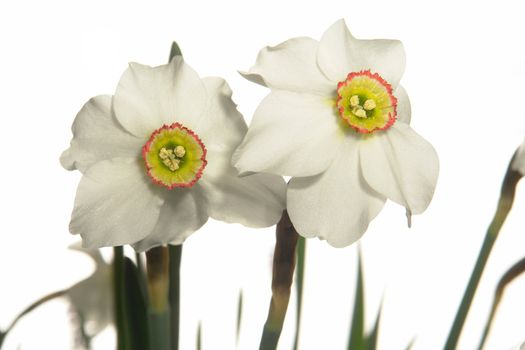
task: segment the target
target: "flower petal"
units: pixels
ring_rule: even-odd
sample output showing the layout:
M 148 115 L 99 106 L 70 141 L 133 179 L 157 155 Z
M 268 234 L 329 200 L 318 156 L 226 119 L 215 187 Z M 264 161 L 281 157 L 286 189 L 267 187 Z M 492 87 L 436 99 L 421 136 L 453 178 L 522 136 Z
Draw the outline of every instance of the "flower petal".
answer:
M 407 93 L 405 89 L 399 84 L 394 93 L 394 95 L 397 99 L 397 119 L 402 122 L 406 124 L 410 124 L 411 118 L 411 107 L 409 98 Z
M 112 108 L 112 96 L 102 95 L 90 99 L 82 108 L 77 115 L 72 126 L 73 138 L 71 142 L 70 148 L 63 152 L 61 156 L 60 161 L 63 167 L 69 170 L 79 169 L 82 173 L 94 163 L 102 160 L 120 157 L 139 158 L 144 140 L 140 139 L 124 130 L 113 115 Z
M 360 176 L 358 150 L 355 140 L 348 138 L 337 157 L 325 172 L 316 176 L 301 178 L 293 178 L 289 183 L 287 195 L 287 204 L 290 217 L 298 233 L 306 237 L 318 237 L 325 240 L 334 247 L 344 247 L 358 240 L 366 230 L 370 222 L 382 209 L 385 199 L 373 191 Z
M 268 87 L 273 90 L 276 89 L 300 92 L 307 92 L 326 96 L 330 96 L 334 93 L 336 86 L 333 82 L 329 81 L 320 70 L 317 64 L 317 56 L 318 41 L 307 37 L 300 37 L 291 39 L 273 47 L 266 47 L 259 52 L 255 65 L 247 72 L 240 72 L 245 78 L 251 81 Z
M 266 227 L 276 224 L 285 208 L 286 184 L 282 177 L 270 174 L 257 174 L 241 177 L 237 177 L 237 171 L 230 165 L 229 158 L 226 158 L 224 153 L 209 152 L 209 163 L 200 182 L 206 191 L 210 207 L 210 216 L 215 219 L 231 223 L 238 223 L 250 227 Z
M 139 137 L 147 137 L 155 130 L 165 124 L 169 125 L 175 122 L 179 122 L 192 129 L 202 116 L 202 113 L 206 107 L 206 91 L 197 73 L 183 61 L 182 56 L 175 56 L 169 64 L 156 67 L 151 67 L 135 63 L 130 63 L 129 67 L 123 74 L 119 82 L 114 98 L 114 106 L 115 116 L 125 129 Z
M 439 171 L 439 162 L 438 157 L 432 145 L 425 140 L 406 124 L 402 123 L 395 123 L 389 130 L 383 133 L 378 133 L 364 142 L 360 143 L 360 157 L 363 177 L 368 184 L 378 192 L 397 203 L 406 207 L 408 213 L 418 214 L 424 211 L 431 201 L 436 184 Z
M 157 223 L 152 232 L 142 240 L 133 245 L 136 251 L 140 252 L 156 246 L 170 243 L 173 244 L 182 244 L 186 238 L 196 231 L 205 224 L 208 219 L 208 206 L 204 191 L 198 184 L 190 188 L 178 188 L 168 191 L 165 201 L 160 210 L 160 215 Z
M 308 176 L 318 174 L 327 168 L 331 162 L 345 136 L 338 124 L 339 120 L 336 114 L 332 101 L 324 100 L 320 96 L 282 91 L 274 91 L 263 100 L 256 111 L 246 137 L 234 154 L 232 161 L 241 172 L 266 172 L 280 175 L 297 176 Z
M 157 222 L 160 210 L 164 200 L 160 197 L 160 193 L 146 176 L 143 163 L 139 161 L 131 161 L 124 159 L 114 159 L 98 162 L 89 168 L 82 178 L 78 187 L 70 227 L 72 233 L 81 235 L 83 239 L 83 246 L 87 248 L 131 244 L 135 243 L 151 233 Z
M 97 265 L 96 270 L 87 278 L 75 284 L 67 290 L 67 295 L 75 309 L 81 317 L 86 327 L 85 331 L 89 337 L 93 337 L 103 330 L 114 321 L 113 316 L 112 274 L 112 270 L 111 265 L 104 264 L 102 265 Z
M 331 80 L 336 82 L 343 81 L 348 73 L 369 69 L 374 73 L 378 73 L 391 84 L 395 90 L 401 78 L 404 71 L 406 58 L 403 46 L 401 42 L 397 40 L 387 40 L 383 39 L 369 40 L 360 40 L 353 37 L 347 27 L 344 20 L 342 19 L 334 23 L 324 34 L 320 41 L 317 57 L 319 66 L 326 76 Z
M 206 147 L 209 151 L 228 152 L 230 157 L 234 150 L 241 142 L 247 130 L 246 124 L 242 116 L 238 111 L 235 103 L 231 100 L 232 92 L 228 84 L 224 79 L 216 77 L 209 77 L 201 79 L 206 89 L 208 98 L 207 108 L 205 114 L 206 118 L 202 118 L 194 130 L 203 141 Z

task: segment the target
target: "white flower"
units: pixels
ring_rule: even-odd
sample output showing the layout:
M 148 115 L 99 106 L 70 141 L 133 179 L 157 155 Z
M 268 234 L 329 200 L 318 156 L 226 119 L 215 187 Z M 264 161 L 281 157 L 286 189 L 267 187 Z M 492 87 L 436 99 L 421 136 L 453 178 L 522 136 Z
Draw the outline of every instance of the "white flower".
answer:
M 79 245 L 74 245 L 69 248 L 85 253 L 91 257 L 95 263 L 95 270 L 89 277 L 75 284 L 66 291 L 67 296 L 84 323 L 86 335 L 92 338 L 113 322 L 113 293 L 112 270 L 111 265 L 106 263 L 102 257 L 98 249 L 91 249 L 85 250 L 80 248 Z
M 370 221 L 379 213 L 388 198 L 406 207 L 408 215 L 421 213 L 426 209 L 433 195 L 438 175 L 439 162 L 434 148 L 410 128 L 410 106 L 407 94 L 399 84 L 405 66 L 405 56 L 402 44 L 394 40 L 359 40 L 352 37 L 343 20 L 339 20 L 326 31 L 320 41 L 304 37 L 291 39 L 275 47 L 269 47 L 260 51 L 255 66 L 243 75 L 250 80 L 270 88 L 271 92 L 259 105 L 244 141 L 233 156 L 234 165 L 242 172 L 266 172 L 293 177 L 289 183 L 287 191 L 287 207 L 291 220 L 300 234 L 306 237 L 318 236 L 337 248 L 346 246 L 359 239 L 366 230 Z
M 114 96 L 97 96 L 88 101 L 78 114 L 72 128 L 74 136 L 70 148 L 61 155 L 61 164 L 68 169 L 78 169 L 84 174 L 77 191 L 70 227 L 72 233 L 81 234 L 85 248 L 131 244 L 139 251 L 158 245 L 168 243 L 179 244 L 206 222 L 208 217 L 253 227 L 263 227 L 276 224 L 284 208 L 285 184 L 281 177 L 267 174 L 238 178 L 236 170 L 230 165 L 231 155 L 246 133 L 246 125 L 231 98 L 232 91 L 223 79 L 211 77 L 202 79 L 183 60 L 181 56 L 175 56 L 168 65 L 153 67 L 132 63 L 122 76 Z

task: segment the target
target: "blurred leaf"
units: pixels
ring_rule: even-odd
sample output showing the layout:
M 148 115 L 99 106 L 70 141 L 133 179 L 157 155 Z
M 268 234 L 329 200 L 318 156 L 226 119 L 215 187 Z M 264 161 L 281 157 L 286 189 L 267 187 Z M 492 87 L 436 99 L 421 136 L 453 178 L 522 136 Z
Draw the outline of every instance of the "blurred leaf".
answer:
M 196 344 L 196 348 L 197 350 L 201 350 L 202 338 L 201 322 L 199 322 L 197 331 Z
M 182 53 L 180 48 L 177 43 L 178 42 L 173 41 L 172 44 L 169 57 L 169 61 L 170 61 L 176 56 L 182 56 Z
M 305 257 L 306 242 L 304 237 L 299 236 L 297 243 L 297 256 L 296 279 L 296 292 L 297 296 L 296 309 L 296 328 L 295 332 L 293 349 L 296 350 L 298 349 L 298 343 L 300 328 L 302 309 L 303 289 L 304 279 Z
M 357 280 L 354 303 L 353 314 L 348 345 L 347 350 L 365 350 L 364 325 L 364 288 L 363 284 L 362 261 L 361 252 L 359 248 L 358 259 L 358 267 Z
M 415 338 L 413 338 L 408 345 L 407 344 L 406 350 L 411 350 L 414 344 L 415 340 Z
M 239 339 L 240 333 L 240 328 L 242 319 L 243 303 L 243 293 L 241 289 L 239 292 L 237 310 L 237 315 L 236 334 L 236 342 L 237 344 Z
M 113 267 L 114 288 L 115 314 L 115 323 L 117 335 L 117 350 L 127 350 L 131 349 L 129 330 L 127 324 L 125 289 L 124 255 L 123 248 L 121 245 L 113 248 L 114 252 Z
M 381 303 L 372 332 L 367 336 L 366 341 L 366 349 L 369 350 L 376 350 L 377 346 L 377 342 L 379 327 L 383 304 Z
M 490 314 L 484 329 L 483 335 L 479 345 L 479 349 L 482 349 L 488 336 L 494 318 L 498 307 L 501 300 L 503 296 L 503 293 L 508 284 L 525 272 L 525 257 L 516 263 L 509 269 L 508 269 L 500 279 L 497 286 Z

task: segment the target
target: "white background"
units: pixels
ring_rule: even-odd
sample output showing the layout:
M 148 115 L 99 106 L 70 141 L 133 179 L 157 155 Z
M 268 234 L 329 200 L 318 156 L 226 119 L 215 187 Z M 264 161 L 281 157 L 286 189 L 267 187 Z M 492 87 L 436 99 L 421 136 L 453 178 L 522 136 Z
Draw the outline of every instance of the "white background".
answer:
M 203 0 L 194 2 L 8 1 L 0 2 L 0 161 L 2 165 L 0 179 L 0 328 L 4 329 L 20 310 L 44 294 L 65 288 L 91 273 L 90 260 L 65 248 L 77 239 L 68 233 L 69 216 L 80 175 L 62 170 L 57 159 L 70 142 L 70 124 L 83 103 L 96 94 L 112 94 L 128 60 L 157 66 L 166 62 L 171 41 L 178 40 L 187 62 L 203 76 L 218 75 L 226 78 L 234 91 L 234 99 L 248 121 L 266 90 L 241 78 L 235 71 L 251 67 L 260 48 L 297 36 L 319 37 L 336 20 L 343 17 L 357 38 L 395 38 L 404 42 L 408 64 L 402 81 L 413 103 L 412 126 L 437 148 L 442 166 L 434 200 L 426 212 L 413 218 L 413 229 L 406 228 L 404 209 L 390 202 L 376 218 L 361 241 L 365 267 L 367 325 L 371 326 L 382 298 L 385 304 L 379 339 L 379 349 L 403 349 L 415 337 L 414 349 L 441 349 L 497 201 L 501 180 L 510 157 L 525 135 L 525 22 L 520 1 L 316 1 L 251 1 Z M 245 291 L 245 317 L 241 328 L 240 349 L 256 349 L 267 310 L 270 284 L 270 268 L 274 237 L 272 229 L 256 230 L 211 221 L 188 240 L 184 248 L 181 350 L 193 349 L 198 320 L 203 324 L 203 349 L 235 349 L 236 300 L 240 287 Z M 356 262 L 356 246 L 338 250 L 316 240 L 309 240 L 300 349 L 344 349 L 351 315 Z M 474 350 L 480 337 L 497 280 L 509 266 L 525 255 L 524 221 L 525 189 L 519 186 L 515 207 L 502 231 L 491 256 L 458 348 Z M 7 341 L 5 349 L 70 349 L 71 344 L 66 305 L 55 301 L 22 321 Z M 519 278 L 506 292 L 486 348 L 506 349 L 524 340 L 525 278 Z M 290 312 L 279 349 L 291 349 L 293 320 Z M 110 330 L 97 339 L 98 349 L 112 349 L 112 334 Z

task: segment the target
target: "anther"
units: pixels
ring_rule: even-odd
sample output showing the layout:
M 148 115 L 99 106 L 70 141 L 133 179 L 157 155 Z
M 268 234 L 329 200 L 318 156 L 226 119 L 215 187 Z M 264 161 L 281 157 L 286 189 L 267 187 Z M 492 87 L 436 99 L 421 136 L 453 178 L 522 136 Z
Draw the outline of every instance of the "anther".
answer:
M 353 112 L 355 115 L 356 116 L 360 118 L 367 118 L 366 111 L 364 109 L 360 108 L 355 108 Z
M 352 97 L 351 95 L 350 101 L 350 105 L 351 107 L 355 107 L 359 105 L 360 101 L 359 100 L 359 96 L 355 95 L 353 95 Z
M 179 158 L 185 157 L 184 156 L 186 152 L 184 147 L 179 145 L 178 147 L 177 145 L 174 151 L 175 155 Z
M 376 104 L 374 100 L 372 99 L 367 99 L 364 104 L 363 106 L 365 110 L 369 111 L 375 108 L 376 108 Z

